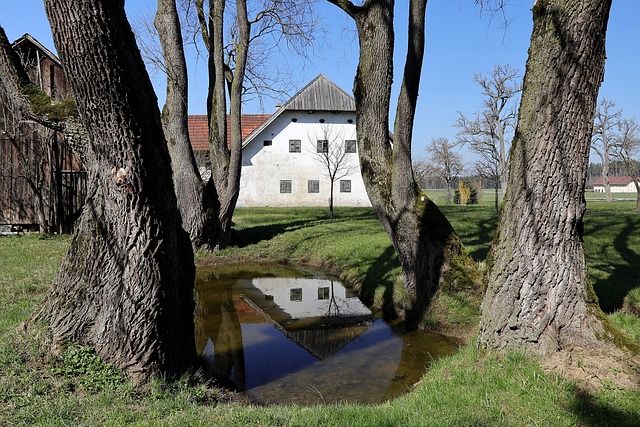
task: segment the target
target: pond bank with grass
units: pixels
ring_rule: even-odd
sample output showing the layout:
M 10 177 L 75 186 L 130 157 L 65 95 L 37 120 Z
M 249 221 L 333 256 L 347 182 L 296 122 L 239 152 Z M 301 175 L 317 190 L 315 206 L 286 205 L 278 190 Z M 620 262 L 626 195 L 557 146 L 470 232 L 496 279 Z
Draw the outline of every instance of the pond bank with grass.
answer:
M 473 344 L 463 347 L 454 355 L 437 360 L 409 393 L 385 403 L 369 405 L 345 404 L 312 406 L 280 405 L 261 407 L 229 401 L 229 395 L 223 390 L 195 381 L 196 375 L 174 382 L 157 381 L 137 390 L 127 380 L 114 378 L 112 371 L 99 367 L 89 353 L 82 350 L 73 355 L 52 356 L 44 329 L 38 335 L 25 335 L 18 326 L 29 317 L 43 297 L 55 275 L 70 238 L 40 239 L 38 235 L 0 237 L 0 378 L 0 425 L 23 426 L 106 425 L 165 426 L 386 426 L 529 426 L 533 425 L 578 426 L 608 425 L 635 426 L 640 418 L 640 391 L 621 388 L 612 383 L 603 383 L 599 390 L 588 390 L 540 367 L 540 363 L 515 353 L 499 358 L 478 353 Z M 230 263 L 239 260 L 294 260 L 341 271 L 344 277 L 375 284 L 363 295 L 374 300 L 381 300 L 402 274 L 386 237 L 372 211 L 365 209 L 338 209 L 336 221 L 328 221 L 324 209 L 260 209 L 239 211 L 235 218 L 240 245 L 215 256 L 198 254 L 198 264 Z M 585 223 L 585 249 L 588 266 L 601 302 L 609 307 L 610 317 L 638 341 L 640 322 L 625 309 L 629 296 L 638 290 L 636 257 L 640 254 L 640 220 L 633 213 L 633 202 L 616 202 L 615 206 L 589 203 Z M 442 206 L 474 260 L 482 262 L 488 251 L 497 220 L 491 206 Z M 453 315 L 462 319 L 474 316 L 460 308 Z

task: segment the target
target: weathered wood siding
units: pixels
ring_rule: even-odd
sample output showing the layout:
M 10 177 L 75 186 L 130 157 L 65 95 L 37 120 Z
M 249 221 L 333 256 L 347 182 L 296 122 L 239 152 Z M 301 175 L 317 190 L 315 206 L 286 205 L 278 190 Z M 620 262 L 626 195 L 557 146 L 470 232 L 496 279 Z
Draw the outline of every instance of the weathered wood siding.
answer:
M 8 109 L 4 94 L 0 94 L 0 226 L 17 225 L 24 227 L 37 227 L 39 223 L 37 209 L 36 194 L 29 181 L 37 183 L 42 189 L 45 218 L 49 224 L 54 225 L 55 231 L 66 233 L 72 232 L 74 220 L 78 217 L 86 197 L 86 173 L 78 157 L 73 153 L 61 134 L 47 129 L 33 122 L 22 120 L 16 124 L 13 115 Z M 14 43 L 14 48 L 20 57 L 31 81 L 40 87 L 49 95 L 57 99 L 67 99 L 72 97 L 70 86 L 56 57 L 29 35 L 25 35 Z

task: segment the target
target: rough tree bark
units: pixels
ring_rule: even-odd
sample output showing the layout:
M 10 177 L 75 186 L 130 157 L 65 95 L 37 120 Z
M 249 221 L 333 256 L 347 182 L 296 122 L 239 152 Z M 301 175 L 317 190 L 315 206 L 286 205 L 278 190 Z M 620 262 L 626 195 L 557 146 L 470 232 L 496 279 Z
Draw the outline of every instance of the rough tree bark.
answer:
M 598 92 L 604 73 L 606 29 L 611 1 L 597 0 L 570 1 L 562 0 L 538 0 L 533 9 L 534 25 L 526 70 L 518 124 L 510 155 L 509 181 L 499 228 L 499 234 L 490 256 L 492 261 L 487 292 L 483 302 L 479 346 L 496 350 L 520 349 L 530 354 L 547 355 L 572 345 L 587 347 L 600 342 L 613 332 L 607 325 L 587 276 L 582 239 L 585 206 L 584 192 L 592 127 Z
M 356 106 L 358 148 L 363 179 L 371 202 L 393 244 L 403 269 L 404 283 L 408 301 L 405 310 L 405 324 L 408 329 L 417 328 L 439 285 L 457 257 L 462 256 L 463 248 L 451 225 L 437 207 L 419 188 L 414 179 L 411 160 L 411 141 L 424 49 L 426 0 L 412 0 L 410 4 L 408 49 L 396 114 L 393 145 L 390 141 L 389 114 L 393 67 L 394 30 L 393 25 L 394 0 L 368 0 L 360 7 L 347 0 L 328 0 L 341 8 L 355 20 L 360 44 L 359 62 L 354 83 Z
M 124 12 L 124 1 L 100 0 L 47 0 L 44 5 L 51 24 L 54 42 L 73 89 L 81 118 L 90 138 L 90 182 L 89 195 L 70 248 L 52 287 L 34 318 L 48 320 L 55 341 L 73 341 L 93 346 L 100 357 L 122 369 L 138 383 L 158 374 L 173 375 L 181 373 L 195 362 L 193 285 L 194 279 L 193 254 L 187 233 L 182 230 L 171 178 L 170 160 L 164 139 L 157 101 Z
M 188 77 L 181 30 L 175 0 L 158 0 L 158 7 L 154 22 L 162 46 L 167 80 L 166 100 L 162 112 L 164 130 L 172 163 L 174 185 L 183 226 L 190 236 L 194 250 L 209 243 L 209 239 L 213 236 L 217 227 L 217 218 L 212 199 L 209 194 L 209 190 L 200 177 L 190 143 L 188 131 Z M 212 181 L 207 185 L 214 185 Z
M 250 32 L 246 0 L 236 0 L 236 11 L 237 37 L 234 42 L 235 54 L 235 64 L 233 72 L 225 62 L 224 53 L 224 22 L 225 0 L 211 0 L 210 4 L 208 28 L 201 18 L 203 36 L 209 51 L 209 91 L 207 105 L 210 131 L 209 140 L 212 179 L 216 190 L 219 226 L 217 236 L 212 240 L 216 248 L 222 248 L 230 244 L 232 219 L 239 193 L 242 149 L 241 102 L 249 44 Z M 227 88 L 229 97 L 229 122 L 227 125 Z M 226 139 L 229 133 L 231 139 Z

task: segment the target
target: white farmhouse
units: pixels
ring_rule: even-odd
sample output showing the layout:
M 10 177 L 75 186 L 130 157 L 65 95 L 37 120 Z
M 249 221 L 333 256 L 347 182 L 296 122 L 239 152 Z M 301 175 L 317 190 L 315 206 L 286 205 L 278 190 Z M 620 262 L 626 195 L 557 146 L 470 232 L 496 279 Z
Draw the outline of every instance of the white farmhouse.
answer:
M 631 176 L 610 176 L 608 177 L 611 193 L 633 193 L 637 192 L 635 185 Z M 594 192 L 598 192 L 603 193 L 605 192 L 604 182 L 602 177 L 598 177 L 593 184 L 593 188 Z
M 323 75 L 319 75 L 270 116 L 258 115 L 243 115 L 243 141 L 241 187 L 237 207 L 260 206 L 328 206 L 331 189 L 330 175 L 334 175 L 333 193 L 335 206 L 371 206 L 362 180 L 357 152 L 355 102 L 351 96 Z M 195 151 L 199 149 L 198 123 L 206 122 L 206 116 L 190 116 L 190 132 Z

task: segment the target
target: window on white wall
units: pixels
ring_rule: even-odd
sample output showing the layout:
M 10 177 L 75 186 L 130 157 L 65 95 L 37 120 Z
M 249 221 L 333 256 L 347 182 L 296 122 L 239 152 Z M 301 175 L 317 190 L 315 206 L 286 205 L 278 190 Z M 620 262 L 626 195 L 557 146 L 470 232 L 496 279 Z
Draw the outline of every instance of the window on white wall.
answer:
M 272 140 L 264 140 L 263 142 L 263 146 L 272 146 Z
M 347 193 L 351 192 L 351 180 L 340 180 L 340 192 L 345 193 Z
M 329 141 L 327 140 L 317 140 L 317 153 L 328 153 L 328 145 Z
M 293 288 L 291 289 L 290 290 L 290 301 L 302 301 L 302 288 Z
M 308 193 L 319 193 L 319 180 L 308 180 Z
M 330 299 L 330 288 L 328 287 L 319 287 L 318 290 L 318 300 L 326 300 Z
M 356 153 L 356 140 L 345 140 L 345 152 L 348 153 Z
M 289 152 L 294 153 L 300 153 L 301 151 L 301 140 L 289 140 Z
M 292 181 L 290 180 L 280 180 L 280 193 L 291 193 L 292 191 Z

